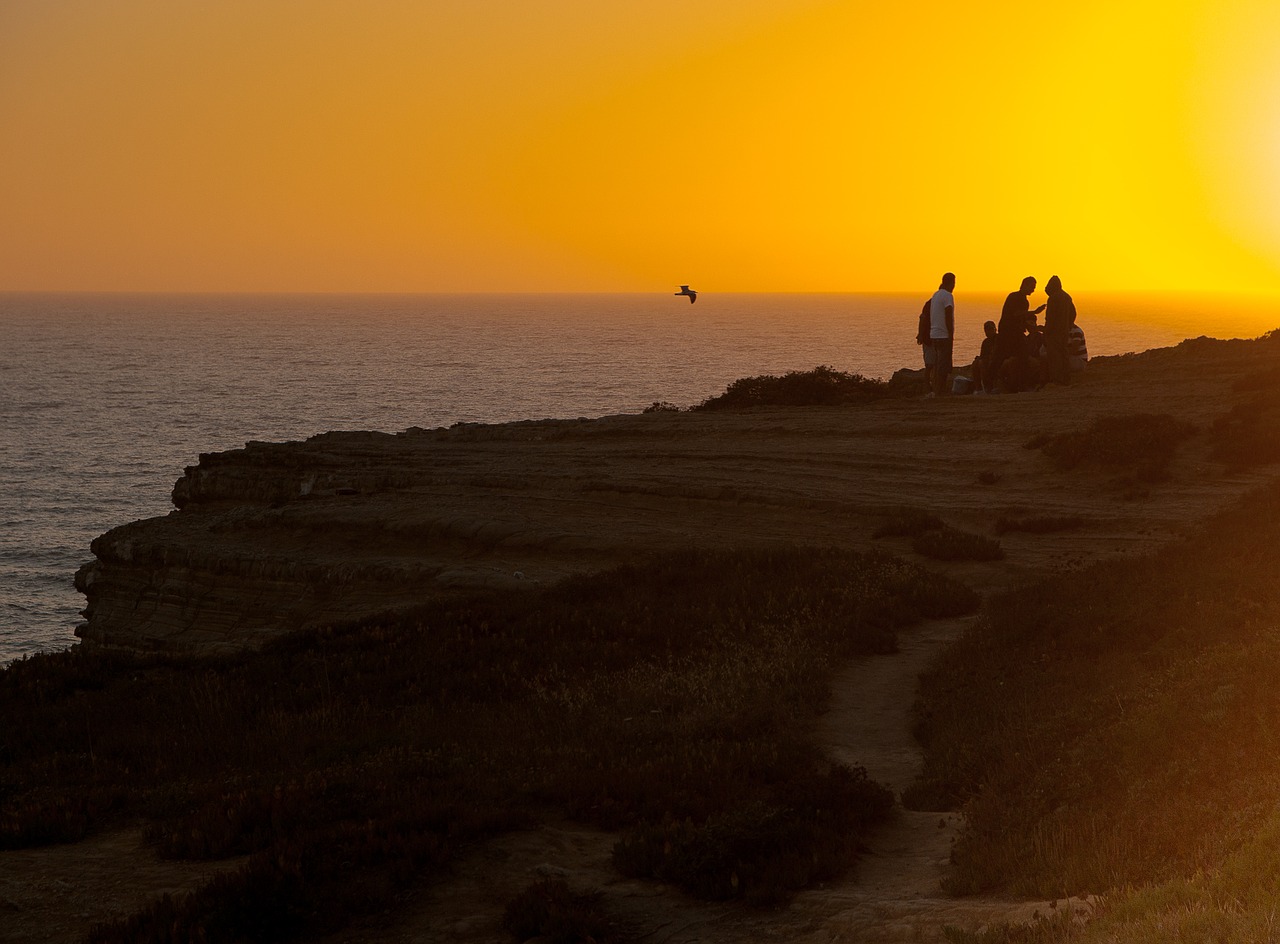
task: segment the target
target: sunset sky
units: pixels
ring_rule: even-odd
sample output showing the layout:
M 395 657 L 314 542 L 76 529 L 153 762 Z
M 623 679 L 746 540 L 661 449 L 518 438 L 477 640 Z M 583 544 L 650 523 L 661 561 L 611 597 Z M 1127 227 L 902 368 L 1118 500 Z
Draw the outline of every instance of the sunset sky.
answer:
M 1272 0 L 1162 0 L 1158 2 L 813 2 L 785 0 L 0 0 L 0 290 L 393 291 L 666 291 L 686 282 L 703 291 L 921 290 L 952 268 L 964 289 L 1007 289 L 1026 273 L 1058 272 L 1071 289 L 1147 288 L 1280 293 L 1280 4 Z

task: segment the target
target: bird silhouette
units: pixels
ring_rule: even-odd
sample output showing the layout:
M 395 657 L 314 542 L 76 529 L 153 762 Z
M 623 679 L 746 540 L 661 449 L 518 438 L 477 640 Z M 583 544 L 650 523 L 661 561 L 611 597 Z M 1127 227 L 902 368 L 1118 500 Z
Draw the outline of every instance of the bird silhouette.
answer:
M 681 291 L 672 294 L 676 296 L 688 296 L 691 304 L 696 302 L 697 292 L 690 289 L 688 285 L 681 285 Z

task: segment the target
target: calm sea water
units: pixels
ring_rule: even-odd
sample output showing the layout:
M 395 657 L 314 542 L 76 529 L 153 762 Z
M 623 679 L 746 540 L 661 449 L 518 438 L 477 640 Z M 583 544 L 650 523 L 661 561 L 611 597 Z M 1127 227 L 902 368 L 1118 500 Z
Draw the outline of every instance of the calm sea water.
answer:
M 70 583 L 93 538 L 117 524 L 169 512 L 172 483 L 200 452 L 237 448 L 249 440 L 294 440 L 332 429 L 398 430 L 470 422 L 637 412 L 657 399 L 691 406 L 740 377 L 807 369 L 821 364 L 878 378 L 920 361 L 913 334 L 924 292 L 914 295 L 700 295 L 696 305 L 668 295 L 250 296 L 0 295 L 0 665 L 25 653 L 71 645 L 83 602 Z M 1169 345 L 1189 336 L 1254 337 L 1280 324 L 1280 311 L 1271 300 L 1076 295 L 1091 354 L 1111 354 Z M 975 355 L 983 321 L 998 315 L 1000 297 L 957 295 L 957 364 Z

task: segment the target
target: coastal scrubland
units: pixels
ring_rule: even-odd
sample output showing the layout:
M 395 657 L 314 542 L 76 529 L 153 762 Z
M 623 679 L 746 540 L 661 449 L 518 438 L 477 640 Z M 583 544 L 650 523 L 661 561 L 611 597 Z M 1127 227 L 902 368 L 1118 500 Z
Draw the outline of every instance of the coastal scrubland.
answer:
M 1039 898 L 1102 893 L 1105 904 L 1085 929 L 1049 924 L 1037 929 L 999 932 L 989 940 L 1189 940 L 1254 941 L 1274 939 L 1280 868 L 1273 845 L 1280 832 L 1280 701 L 1280 583 L 1280 485 L 1271 485 L 1218 516 L 1185 540 L 1140 559 L 1095 566 L 998 596 L 954 649 L 924 680 L 917 730 L 926 747 L 927 772 L 907 801 L 928 808 L 964 806 L 970 825 L 954 852 L 952 892 L 975 893 L 999 888 Z
M 831 548 L 837 538 L 931 557 L 990 593 L 981 614 L 923 682 L 916 727 L 927 752 L 924 775 L 903 799 L 918 810 L 963 810 L 969 826 L 954 850 L 949 892 L 1050 898 L 1100 894 L 1093 918 L 952 934 L 953 941 L 1269 940 L 1280 890 L 1279 635 L 1280 488 L 1265 471 L 1280 458 L 1280 374 L 1264 363 L 1276 349 L 1275 336 L 1258 342 L 1196 342 L 1103 368 L 1067 395 L 920 404 L 872 396 L 867 410 L 762 411 L 760 422 L 725 410 L 748 488 L 726 488 L 728 463 L 668 454 L 656 468 L 713 482 L 633 483 L 602 462 L 591 474 L 618 543 L 628 499 L 645 496 L 626 535 L 646 543 L 640 562 L 547 586 L 456 595 L 402 614 L 289 635 L 256 652 L 192 661 L 82 649 L 23 660 L 0 674 L 0 848 L 70 841 L 117 824 L 142 822 L 153 849 L 165 856 L 230 862 L 228 869 L 189 897 L 161 899 L 92 931 L 93 941 L 308 939 L 376 915 L 488 837 L 560 817 L 614 831 L 614 870 L 674 885 L 698 897 L 771 904 L 855 866 L 859 843 L 890 813 L 891 797 L 859 770 L 833 764 L 811 737 L 834 666 L 852 657 L 893 651 L 896 632 L 918 619 L 972 613 L 980 601 L 965 585 L 886 553 Z M 551 880 L 530 884 L 506 909 L 512 935 L 624 940 L 628 933 L 589 892 Z M 462 456 L 485 436 L 508 436 L 485 461 L 544 462 L 549 482 L 568 478 L 543 447 L 517 444 L 515 431 L 462 430 L 431 448 Z M 661 551 L 652 519 L 707 521 L 720 549 Z M 609 425 L 647 444 L 692 422 L 703 444 L 710 411 Z M 577 429 L 558 432 L 574 464 L 593 446 Z M 1191 380 L 1216 396 L 1155 384 L 1206 362 Z M 811 448 L 802 482 L 784 450 L 802 437 Z M 766 530 L 809 543 L 751 545 Z M 1108 539 L 1129 553 L 1077 555 Z M 555 534 L 562 534 L 568 501 L 555 500 Z M 616 466 L 638 476 L 633 451 Z
M 6 720 L 0 847 L 73 840 L 107 823 L 143 819 L 150 842 L 166 857 L 213 859 L 248 855 L 248 861 L 181 900 L 163 899 L 133 916 L 94 928 L 91 941 L 279 940 L 322 933 L 387 905 L 411 882 L 431 877 L 471 842 L 558 815 L 620 831 L 614 865 L 625 874 L 669 881 L 703 898 L 771 901 L 852 867 L 863 831 L 888 814 L 893 797 L 859 770 L 835 766 L 803 733 L 807 719 L 823 709 L 831 669 L 849 656 L 893 650 L 896 628 L 912 621 L 973 611 L 977 596 L 957 583 L 887 555 L 777 549 L 719 554 L 692 552 L 573 580 L 534 594 L 505 591 L 429 606 L 407 616 L 289 637 L 260 652 L 212 661 L 180 662 L 83 649 L 28 658 L 0 673 L 0 712 Z

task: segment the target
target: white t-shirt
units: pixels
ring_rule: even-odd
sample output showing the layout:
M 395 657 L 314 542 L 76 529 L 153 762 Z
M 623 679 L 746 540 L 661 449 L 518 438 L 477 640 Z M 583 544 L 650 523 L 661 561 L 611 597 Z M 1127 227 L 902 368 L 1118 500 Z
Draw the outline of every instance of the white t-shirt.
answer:
M 954 299 L 951 292 L 941 288 L 932 296 L 930 310 L 931 322 L 930 339 L 946 339 L 952 337 L 947 327 L 945 309 L 952 306 L 954 315 Z

